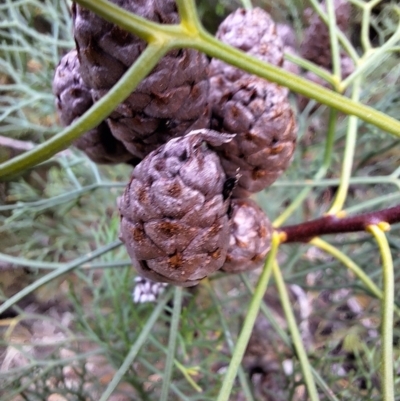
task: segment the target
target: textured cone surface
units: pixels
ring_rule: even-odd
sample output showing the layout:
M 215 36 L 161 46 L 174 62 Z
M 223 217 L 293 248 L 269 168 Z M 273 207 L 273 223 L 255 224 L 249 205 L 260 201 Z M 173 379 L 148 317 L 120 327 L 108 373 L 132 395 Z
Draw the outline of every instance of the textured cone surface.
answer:
M 230 230 L 230 239 L 228 251 L 225 263 L 222 268 L 223 272 L 236 273 L 255 269 L 262 266 L 271 244 L 272 226 L 262 209 L 251 199 L 246 198 L 244 199 L 232 199 L 231 205 Z
M 214 146 L 230 140 L 231 136 L 217 133 L 207 130 L 200 130 L 172 140 L 147 156 L 134 170 L 131 180 L 119 202 L 121 221 L 120 237 L 125 244 L 134 266 L 141 275 L 154 281 L 172 283 L 185 286 L 195 285 L 200 280 L 220 268 L 224 263 L 229 242 L 229 227 L 227 211 L 229 201 L 225 192 L 227 180 L 217 155 L 207 147 L 207 143 Z
M 66 127 L 86 112 L 93 104 L 90 88 L 84 83 L 80 75 L 79 68 L 79 61 L 77 56 L 77 52 L 74 50 L 64 56 L 57 67 L 53 81 L 53 92 L 56 97 L 56 108 L 62 124 Z M 134 164 L 136 159 L 129 153 L 121 142 L 114 138 L 106 122 L 102 122 L 99 126 L 87 132 L 74 142 L 75 146 L 86 153 L 92 160 L 98 163 L 119 163 L 126 162 Z
M 265 188 L 273 183 L 289 165 L 295 148 L 296 126 L 293 113 L 287 97 L 288 93 L 287 89 L 247 73 L 215 59 L 210 63 L 210 102 L 212 106 L 212 128 L 218 131 L 237 134 L 232 141 L 217 148 L 223 165 L 228 176 L 234 176 L 238 169 L 241 177 L 233 193 L 234 197 L 246 197 Z M 275 24 L 267 13 L 258 8 L 246 11 L 241 8 L 227 18 L 218 29 L 217 36 L 220 40 L 236 47 L 262 60 L 281 66 L 283 61 L 282 40 L 277 36 Z
M 304 38 L 300 47 L 300 52 L 303 57 L 329 70 L 332 70 L 332 59 L 330 38 L 328 26 L 323 22 L 317 13 L 311 9 L 307 9 L 305 12 L 306 19 L 308 20 L 308 26 L 304 34 Z M 342 32 L 346 32 L 349 27 L 351 12 L 351 4 L 346 0 L 334 0 L 334 5 L 337 25 Z M 346 54 L 341 54 L 341 58 L 346 58 L 345 64 L 341 74 L 344 78 L 349 75 L 354 70 L 354 66 Z M 322 7 L 326 13 L 326 2 L 322 2 Z
M 208 107 L 208 97 L 209 85 L 207 76 L 208 60 L 206 56 L 194 50 L 185 49 L 172 51 L 162 58 L 147 78 L 143 80 L 132 94 L 114 110 L 107 121 L 114 136 L 123 143 L 132 154 L 142 159 L 148 154 L 172 138 L 184 135 L 191 130 L 208 127 L 210 122 L 210 111 Z M 73 5 L 74 34 L 81 66 L 82 77 L 86 84 L 92 88 L 93 97 L 95 101 L 104 96 L 141 54 L 147 45 L 144 41 L 108 22 L 78 5 Z M 154 1 L 115 0 L 111 1 L 129 11 L 156 22 L 172 24 L 179 22 L 175 2 L 170 0 Z

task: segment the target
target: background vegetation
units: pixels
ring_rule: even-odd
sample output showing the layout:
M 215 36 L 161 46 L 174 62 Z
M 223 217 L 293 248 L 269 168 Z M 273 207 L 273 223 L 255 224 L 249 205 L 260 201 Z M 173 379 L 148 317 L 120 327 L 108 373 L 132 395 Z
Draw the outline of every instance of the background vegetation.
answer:
M 51 88 L 52 75 L 60 57 L 73 47 L 69 3 L 57 0 L 1 0 L 0 5 L 0 145 L 0 177 L 7 177 L 0 184 L 0 258 L 1 318 L 0 400 L 145 400 L 383 400 L 400 399 L 399 310 L 400 299 L 394 288 L 399 285 L 400 243 L 400 224 L 395 224 L 384 234 L 385 225 L 374 225 L 370 233 L 339 234 L 305 244 L 280 244 L 277 237 L 264 270 L 236 276 L 216 274 L 194 289 L 167 288 L 155 303 L 133 303 L 134 273 L 125 250 L 119 244 L 116 197 L 120 195 L 131 171 L 127 166 L 98 167 L 73 147 L 60 151 L 84 129 L 99 122 L 124 95 L 118 87 L 105 101 L 71 128 L 61 131 L 56 119 Z M 150 61 L 156 63 L 157 37 L 166 51 L 169 46 L 193 46 L 264 77 L 286 84 L 293 92 L 293 104 L 296 108 L 296 91 L 315 99 L 302 111 L 298 110 L 299 138 L 295 159 L 288 172 L 274 185 L 256 197 L 276 226 L 299 223 L 331 213 L 360 213 L 398 205 L 400 197 L 400 123 L 393 120 L 400 114 L 399 9 L 395 1 L 353 1 L 351 45 L 345 49 L 355 58 L 356 71 L 344 81 L 336 71 L 325 74 L 335 90 L 325 91 L 218 45 L 204 33 L 193 38 L 184 30 L 147 29 L 143 20 L 118 19 L 151 42 Z M 268 10 L 277 21 L 292 23 L 301 42 L 304 2 L 294 0 L 266 1 L 251 2 Z M 201 0 L 196 7 L 208 30 L 213 31 L 224 16 L 241 3 Z M 196 30 L 195 9 L 191 1 L 178 1 L 184 22 Z M 36 156 L 6 161 L 38 144 Z M 135 65 L 130 74 L 147 74 L 152 65 Z M 79 3 L 101 8 L 103 2 L 87 0 Z M 331 42 L 336 44 L 339 36 L 331 29 Z M 320 72 L 318 66 L 306 65 L 312 72 Z M 318 3 L 311 0 L 309 6 L 319 9 Z

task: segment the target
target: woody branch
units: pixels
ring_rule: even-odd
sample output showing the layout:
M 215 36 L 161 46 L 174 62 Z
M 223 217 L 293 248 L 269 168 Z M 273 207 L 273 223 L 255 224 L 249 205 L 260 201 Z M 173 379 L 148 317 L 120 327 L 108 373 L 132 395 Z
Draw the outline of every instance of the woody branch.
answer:
M 353 232 L 365 231 L 368 226 L 383 223 L 393 224 L 400 221 L 400 205 L 376 211 L 348 217 L 341 218 L 333 215 L 330 215 L 307 222 L 295 225 L 287 226 L 277 229 L 278 232 L 282 234 L 282 242 L 308 242 L 313 238 L 322 235 Z

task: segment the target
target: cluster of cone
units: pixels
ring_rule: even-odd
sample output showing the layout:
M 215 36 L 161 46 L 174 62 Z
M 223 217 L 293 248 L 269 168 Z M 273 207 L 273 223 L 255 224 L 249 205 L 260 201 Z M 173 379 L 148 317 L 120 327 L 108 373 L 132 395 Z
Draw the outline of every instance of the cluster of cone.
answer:
M 296 124 L 288 99 L 288 90 L 214 59 L 209 61 L 206 56 L 190 49 L 169 52 L 125 101 L 98 127 L 84 134 L 75 144 L 93 160 L 100 163 L 128 163 L 136 166 L 119 204 L 121 219 L 121 237 L 139 274 L 154 281 L 190 286 L 216 271 L 239 272 L 254 269 L 262 265 L 270 246 L 272 227 L 261 208 L 248 197 L 272 184 L 289 165 L 295 148 Z M 146 46 L 144 42 L 74 3 L 73 13 L 76 48 L 64 57 L 56 70 L 53 87 L 58 111 L 63 124 L 68 125 L 88 110 L 92 104 L 105 95 L 137 58 Z M 263 10 L 256 8 L 252 10 L 238 9 L 221 24 L 217 33 L 219 39 L 249 54 L 278 66 L 283 65 L 283 43 L 270 16 Z M 151 20 L 162 23 L 178 23 L 178 15 L 175 2 L 171 0 L 161 2 L 114 0 L 116 4 Z

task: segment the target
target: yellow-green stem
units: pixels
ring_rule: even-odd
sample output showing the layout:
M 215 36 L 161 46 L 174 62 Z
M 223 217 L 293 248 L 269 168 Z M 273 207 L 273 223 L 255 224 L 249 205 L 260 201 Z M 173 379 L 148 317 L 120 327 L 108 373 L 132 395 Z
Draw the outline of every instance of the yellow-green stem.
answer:
M 274 260 L 273 267 L 273 272 L 275 280 L 282 306 L 291 335 L 294 347 L 295 348 L 297 357 L 300 363 L 309 398 L 312 401 L 318 401 L 319 397 L 308 358 L 298 327 L 291 305 L 290 298 L 285 285 L 282 274 L 277 262 Z
M 344 33 L 339 30 L 339 28 L 336 28 L 336 32 L 338 39 L 345 50 L 355 63 L 357 63 L 359 57 L 355 49 L 349 40 Z M 329 20 L 327 15 L 323 11 L 321 6 L 317 0 L 310 0 L 310 2 L 317 13 L 327 26 L 328 24 L 329 26 Z
M 161 392 L 160 401 L 167 401 L 168 399 L 173 369 L 175 356 L 177 338 L 178 334 L 179 324 L 181 313 L 183 291 L 183 287 L 175 287 L 173 303 L 173 312 L 171 321 L 170 326 L 170 330 L 168 346 L 168 351 L 166 360 L 162 386 Z
M 275 233 L 273 236 L 271 248 L 269 253 L 262 273 L 253 296 L 244 321 L 243 326 L 236 344 L 230 363 L 217 399 L 216 401 L 228 401 L 230 398 L 232 388 L 235 379 L 251 334 L 264 294 L 268 285 L 279 244 L 279 235 Z
M 337 81 L 340 82 L 341 80 L 341 67 L 340 52 L 337 34 L 337 30 L 335 9 L 335 5 L 333 0 L 327 0 L 326 5 L 327 5 L 328 21 L 329 33 L 331 49 L 331 57 L 332 61 L 333 73 Z
M 44 161 L 51 157 L 58 152 L 66 148 L 76 139 L 84 133 L 100 124 L 121 102 L 125 100 L 148 73 L 157 63 L 160 58 L 166 53 L 168 49 L 159 44 L 154 44 L 148 46 L 135 63 L 106 95 L 92 106 L 89 110 L 72 124 L 66 128 L 61 132 L 37 147 L 4 163 L 0 164 L 0 178 L 16 174 Z
M 373 235 L 378 245 L 382 260 L 383 291 L 382 308 L 381 333 L 381 375 L 382 397 L 382 401 L 395 401 L 394 391 L 393 358 L 393 322 L 394 300 L 394 277 L 393 262 L 390 247 L 385 234 L 381 226 L 386 224 L 382 223 L 377 225 L 372 225 L 368 227 L 368 231 Z
M 358 118 L 352 116 L 349 117 L 348 126 L 346 137 L 345 147 L 340 179 L 340 184 L 334 201 L 331 207 L 327 213 L 330 214 L 338 214 L 342 209 L 346 200 L 351 176 L 357 137 L 358 125 Z M 354 84 L 352 98 L 354 101 L 358 101 L 360 95 L 362 82 L 360 76 Z
M 379 299 L 383 301 L 384 296 L 383 292 L 369 277 L 363 270 L 360 266 L 359 266 L 345 254 L 335 247 L 327 242 L 317 237 L 312 239 L 309 243 L 326 252 L 342 263 L 363 283 L 370 293 Z M 400 308 L 395 307 L 396 314 L 400 317 Z

